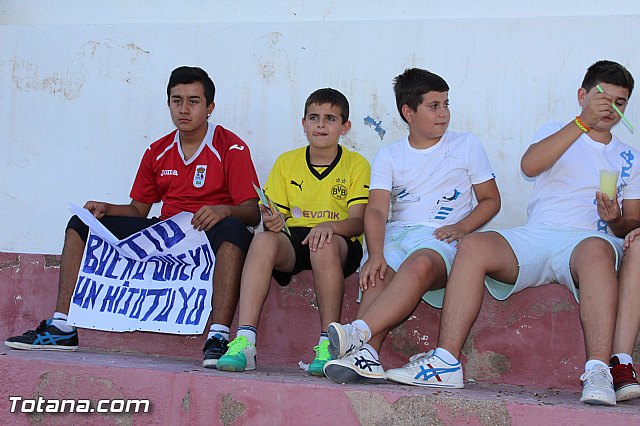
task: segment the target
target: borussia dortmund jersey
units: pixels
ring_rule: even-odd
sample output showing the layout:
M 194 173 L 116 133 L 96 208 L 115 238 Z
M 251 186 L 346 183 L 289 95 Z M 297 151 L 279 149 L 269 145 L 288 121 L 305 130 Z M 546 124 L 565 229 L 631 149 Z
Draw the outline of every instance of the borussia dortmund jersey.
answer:
M 338 145 L 338 153 L 331 165 L 311 165 L 308 146 L 283 153 L 276 161 L 270 173 L 265 188 L 265 192 L 277 206 L 281 213 L 287 216 L 287 226 L 292 227 L 313 227 L 321 222 L 345 220 L 348 216 L 348 210 L 352 205 L 368 203 L 370 165 L 363 156 Z

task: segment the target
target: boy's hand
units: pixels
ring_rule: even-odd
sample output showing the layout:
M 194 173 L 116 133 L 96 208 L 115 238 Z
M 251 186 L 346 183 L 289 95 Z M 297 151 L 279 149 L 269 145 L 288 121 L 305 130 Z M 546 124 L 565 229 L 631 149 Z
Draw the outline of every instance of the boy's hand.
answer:
M 375 254 L 371 254 L 361 269 L 359 275 L 359 286 L 362 291 L 366 291 L 370 286 L 375 288 L 376 282 L 376 277 L 383 281 L 388 266 L 383 255 Z
M 631 231 L 625 236 L 623 246 L 623 251 L 626 251 L 630 245 L 631 242 L 639 235 L 640 235 L 640 228 L 637 228 Z
M 590 127 L 592 127 L 598 123 L 602 118 L 612 115 L 614 111 L 612 107 L 612 102 L 614 102 L 614 98 L 606 93 L 599 93 L 594 87 L 590 92 L 586 94 L 580 117 L 583 123 Z
M 308 244 L 310 250 L 314 252 L 318 250 L 323 248 L 325 243 L 328 244 L 331 242 L 334 232 L 333 225 L 328 222 L 324 222 L 317 225 L 313 228 L 311 230 L 307 236 L 302 242 L 303 246 L 304 245 Z
M 208 231 L 218 222 L 231 214 L 229 207 L 225 205 L 218 205 L 214 206 L 202 206 L 194 215 L 191 222 L 193 228 L 199 231 Z
M 100 219 L 104 216 L 108 208 L 108 203 L 95 201 L 87 201 L 84 206 L 84 208 L 91 212 L 95 218 Z
M 433 234 L 436 239 L 450 243 L 454 241 L 460 240 L 466 233 L 460 229 L 457 225 L 446 225 L 435 230 Z
M 270 213 L 270 210 L 264 205 L 260 204 L 259 207 L 262 215 L 263 227 L 267 230 L 273 232 L 279 232 L 283 229 L 285 224 L 284 219 L 279 212 L 275 212 L 275 214 Z
M 614 222 L 619 219 L 622 215 L 621 210 L 618 203 L 617 196 L 617 191 L 614 195 L 613 200 L 610 200 L 607 194 L 597 191 L 596 194 L 596 200 L 597 210 L 599 217 L 603 220 L 608 223 Z

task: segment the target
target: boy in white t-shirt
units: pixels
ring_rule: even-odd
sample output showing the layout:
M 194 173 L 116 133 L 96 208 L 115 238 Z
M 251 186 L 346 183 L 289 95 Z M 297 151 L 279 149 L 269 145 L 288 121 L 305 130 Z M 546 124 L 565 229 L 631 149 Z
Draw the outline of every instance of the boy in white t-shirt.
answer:
M 616 269 L 622 255 L 622 237 L 638 225 L 640 217 L 640 175 L 638 171 L 640 152 L 623 143 L 611 133 L 611 128 L 621 120 L 611 103 L 623 112 L 633 88 L 633 77 L 622 65 L 610 61 L 600 61 L 589 67 L 578 93 L 581 113 L 567 124 L 555 122 L 544 123 L 520 162 L 524 174 L 535 179 L 526 225 L 517 228 L 482 232 L 465 237 L 460 244 L 448 283 L 441 320 L 437 347 L 434 352 L 420 355 L 403 368 L 388 371 L 389 379 L 409 384 L 438 387 L 463 387 L 463 375 L 459 359 L 462 347 L 481 308 L 485 284 L 492 295 L 500 301 L 525 288 L 556 282 L 566 285 L 578 301 L 578 287 L 581 295 L 580 317 L 584 333 L 587 358 L 581 401 L 590 404 L 616 405 L 616 397 L 608 364 L 611 354 L 617 307 L 617 284 Z M 612 199 L 598 190 L 600 169 L 616 170 L 621 173 Z
M 441 77 L 425 70 L 413 68 L 396 77 L 394 87 L 398 111 L 409 127 L 409 136 L 379 150 L 373 162 L 368 206 L 365 212 L 365 232 L 368 254 L 363 260 L 359 281 L 362 297 L 356 321 L 345 325 L 334 323 L 329 325 L 328 332 L 333 360 L 325 364 L 324 371 L 328 378 L 339 383 L 373 383 L 386 380 L 386 375 L 379 361 L 378 352 L 389 330 L 407 318 L 422 299 L 437 307 L 441 307 L 447 276 L 455 254 L 457 241 L 464 235 L 476 230 L 485 224 L 500 210 L 500 197 L 487 156 L 479 140 L 472 134 L 447 131 L 450 119 L 448 85 Z M 474 194 L 478 202 L 474 208 L 471 200 Z M 391 220 L 387 223 L 391 204 Z

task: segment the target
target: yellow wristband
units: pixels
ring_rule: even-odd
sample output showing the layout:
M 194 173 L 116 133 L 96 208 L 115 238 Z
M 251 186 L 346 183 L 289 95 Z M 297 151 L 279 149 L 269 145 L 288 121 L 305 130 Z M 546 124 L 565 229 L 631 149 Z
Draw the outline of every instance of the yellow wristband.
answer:
M 588 133 L 590 130 L 590 128 L 583 123 L 579 117 L 580 116 L 576 116 L 574 121 L 577 126 L 585 133 Z

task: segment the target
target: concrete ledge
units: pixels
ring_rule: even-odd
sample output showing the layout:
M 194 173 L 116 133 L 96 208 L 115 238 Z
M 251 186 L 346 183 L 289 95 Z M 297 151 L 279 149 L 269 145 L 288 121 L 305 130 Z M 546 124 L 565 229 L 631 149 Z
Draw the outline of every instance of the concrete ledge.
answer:
M 551 285 L 526 290 L 502 302 L 497 302 L 486 293 L 481 313 L 465 346 L 463 360 L 466 377 L 481 382 L 575 390 L 580 390 L 579 378 L 585 361 L 584 345 L 577 305 L 569 291 L 560 285 Z M 311 273 L 303 272 L 295 277 L 290 287 L 283 287 L 273 284 L 263 312 L 258 334 L 258 351 L 261 364 L 294 368 L 301 359 L 308 363 L 313 357 L 312 347 L 318 342 L 319 320 Z M 55 306 L 59 265 L 58 256 L 0 253 L 0 290 L 4 296 L 0 301 L 0 327 L 5 337 L 23 333 L 51 315 Z M 80 330 L 80 345 L 109 351 L 143 353 L 187 357 L 201 361 L 204 336 L 181 336 L 139 332 L 131 333 L 110 333 L 92 330 Z M 390 333 L 381 352 L 381 361 L 386 369 L 401 366 L 412 354 L 432 349 L 436 343 L 440 312 L 421 302 L 411 317 Z M 346 321 L 354 320 L 357 309 L 357 278 L 355 274 L 347 280 L 342 319 Z M 636 346 L 635 361 L 640 361 L 640 344 Z
M 73 353 L 0 350 L 0 368 L 5 374 L 1 383 L 0 422 L 14 425 L 42 424 L 131 425 L 160 424 L 250 424 L 254 425 L 325 424 L 355 425 L 360 424 L 476 424 L 480 425 L 599 424 L 640 425 L 640 399 L 611 407 L 597 407 L 580 404 L 578 392 L 545 390 L 506 385 L 470 384 L 463 390 L 442 390 L 395 385 L 336 385 L 323 378 L 315 378 L 298 369 L 258 365 L 256 372 L 226 373 L 201 368 L 198 361 L 192 359 L 107 353 L 83 350 Z M 151 413 L 123 414 L 64 414 L 42 413 L 24 414 L 10 413 L 9 396 L 36 399 L 40 396 L 46 399 L 61 398 L 90 399 L 94 405 L 98 399 L 150 399 Z

